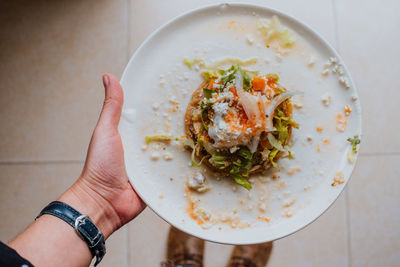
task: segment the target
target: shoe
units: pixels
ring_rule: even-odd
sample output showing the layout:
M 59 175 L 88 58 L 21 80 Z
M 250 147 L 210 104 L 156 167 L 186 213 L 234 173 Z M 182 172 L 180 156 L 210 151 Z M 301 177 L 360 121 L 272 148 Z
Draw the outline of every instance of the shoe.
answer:
M 204 244 L 204 240 L 198 238 L 187 234 L 171 226 L 168 237 L 167 258 L 166 266 L 204 267 L 203 266 Z
M 227 267 L 264 267 L 267 263 L 271 253 L 273 245 L 271 241 L 266 243 L 251 245 L 235 246 L 228 264 Z

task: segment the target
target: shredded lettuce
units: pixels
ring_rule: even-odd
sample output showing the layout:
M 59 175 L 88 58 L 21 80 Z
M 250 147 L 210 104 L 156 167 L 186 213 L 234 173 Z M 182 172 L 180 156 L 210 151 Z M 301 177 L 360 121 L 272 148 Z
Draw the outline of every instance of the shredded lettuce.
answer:
M 235 58 L 225 58 L 225 59 L 218 61 L 209 65 L 206 65 L 206 68 L 210 69 L 210 70 L 218 68 L 224 65 L 231 64 L 229 65 L 235 64 L 243 66 L 255 64 L 258 62 L 257 58 L 253 58 L 248 60 L 243 60 Z
M 247 91 L 251 90 L 251 81 L 258 73 L 256 72 L 244 71 L 239 64 L 234 64 L 236 65 L 233 65 L 227 70 L 225 75 L 221 76 L 220 79 L 221 83 L 225 86 L 227 83 L 231 82 L 236 78 L 236 74 L 239 70 L 243 79 L 243 89 Z
M 282 25 L 279 20 L 277 16 L 274 16 L 270 19 L 260 19 L 258 22 L 258 27 L 260 31 L 264 36 L 267 43 L 268 43 L 273 40 L 277 40 L 282 47 L 287 48 L 291 47 L 295 42 L 296 40 L 293 33 L 287 28 Z
M 216 71 L 205 71 L 201 73 L 202 77 L 207 81 L 210 81 L 212 79 L 217 79 L 226 74 L 226 71 L 224 70 L 218 70 Z
M 216 149 L 210 142 L 203 140 L 199 139 L 201 140 L 198 140 L 198 141 L 203 148 L 210 154 L 212 155 L 212 154 L 216 153 Z
M 235 153 L 239 154 L 237 155 L 245 159 L 250 160 L 252 159 L 253 153 L 251 153 L 249 149 L 245 146 L 241 146 L 239 150 Z
M 252 188 L 251 184 L 249 183 L 247 179 L 239 175 L 232 175 L 232 176 L 237 184 L 241 185 L 242 186 L 248 190 L 251 190 Z
M 184 64 L 189 68 L 192 69 L 196 64 L 200 66 L 198 67 L 205 67 L 206 65 L 203 59 L 202 59 L 198 57 L 197 57 L 192 60 L 190 60 L 186 58 L 183 59 Z
M 158 136 L 146 136 L 145 139 L 145 143 L 148 144 L 152 142 L 168 142 L 174 139 L 172 136 L 160 135 L 156 135 Z M 175 140 L 177 140 L 176 137 Z
M 274 160 L 275 157 L 279 151 L 278 149 L 274 148 L 269 154 L 269 160 L 273 167 L 278 167 L 278 165 Z
M 196 159 L 195 159 L 197 151 L 198 151 L 199 147 L 197 144 L 193 149 L 192 151 L 191 158 L 191 162 L 192 166 L 199 167 L 200 167 L 202 163 L 205 159 L 209 158 L 209 156 L 208 155 L 203 157 L 200 161 L 201 162 L 196 162 Z
M 209 160 L 210 164 L 211 164 L 215 167 L 219 168 L 220 169 L 225 169 L 228 165 L 229 167 L 229 162 L 227 161 L 227 157 L 223 155 L 218 153 L 213 153 L 215 154 L 212 154 L 210 159 Z
M 212 94 L 214 91 L 207 88 L 203 88 L 203 96 L 208 99 L 210 99 L 212 96 Z
M 356 154 L 358 152 L 357 149 L 357 145 L 360 144 L 361 140 L 359 139 L 358 135 L 355 135 L 353 138 L 349 138 L 346 140 L 352 144 L 352 151 Z

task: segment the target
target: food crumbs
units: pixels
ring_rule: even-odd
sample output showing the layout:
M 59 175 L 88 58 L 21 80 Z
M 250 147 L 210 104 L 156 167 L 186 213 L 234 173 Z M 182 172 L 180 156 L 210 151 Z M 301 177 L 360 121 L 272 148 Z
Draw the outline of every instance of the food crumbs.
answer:
M 347 105 L 346 104 L 344 108 L 345 116 L 349 117 L 347 116 L 350 116 L 351 112 L 351 108 Z
M 293 216 L 293 211 L 290 209 L 289 209 L 285 211 L 283 215 L 285 215 L 283 216 L 289 218 Z
M 293 197 L 291 198 L 283 204 L 283 207 L 289 207 L 295 203 L 296 199 L 297 198 Z
M 348 153 L 348 161 L 352 164 L 354 164 L 355 160 L 355 155 L 354 151 L 350 150 Z
M 338 115 L 337 113 L 337 119 L 336 130 L 339 132 L 344 132 L 346 130 L 347 122 L 347 117 L 346 117 L 339 113 Z
M 159 198 L 162 199 L 164 198 L 164 195 L 159 195 Z
M 325 138 L 322 140 L 324 144 L 330 144 L 330 139 Z
M 266 217 L 262 216 L 258 216 L 257 219 L 267 222 L 270 222 L 270 219 Z
M 151 157 L 151 160 L 156 161 L 159 159 L 160 155 L 158 152 L 153 152 L 150 157 Z
M 281 181 L 279 184 L 278 189 L 280 189 L 280 190 L 284 188 L 286 185 L 286 181 Z
M 313 185 L 309 184 L 305 187 L 304 188 L 305 192 L 306 191 L 312 188 L 312 186 Z
M 334 187 L 340 184 L 343 184 L 344 182 L 344 176 L 342 172 L 337 172 L 333 179 L 334 182 L 330 185 Z
M 291 176 L 295 174 L 296 172 L 300 172 L 302 169 L 299 167 L 291 167 L 293 168 L 289 168 L 287 172 L 287 174 Z
M 318 133 L 322 133 L 323 129 L 323 127 L 322 126 L 318 126 L 317 125 L 316 130 Z
M 316 151 L 319 152 L 321 151 L 319 144 L 317 144 L 317 146 Z

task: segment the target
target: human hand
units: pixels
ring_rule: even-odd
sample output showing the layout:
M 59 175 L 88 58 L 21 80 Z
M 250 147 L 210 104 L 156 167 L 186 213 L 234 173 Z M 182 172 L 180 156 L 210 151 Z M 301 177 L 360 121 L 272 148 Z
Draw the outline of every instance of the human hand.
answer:
M 101 114 L 91 139 L 85 164 L 80 177 L 71 188 L 66 191 L 59 199 L 75 208 L 83 214 L 87 214 L 102 232 L 106 238 L 113 232 L 126 223 L 135 217 L 144 209 L 145 205 L 136 193 L 130 183 L 125 169 L 124 154 L 121 138 L 118 131 L 118 126 L 121 114 L 123 101 L 123 92 L 121 86 L 116 78 L 110 74 L 103 75 L 103 82 L 105 89 L 105 98 Z

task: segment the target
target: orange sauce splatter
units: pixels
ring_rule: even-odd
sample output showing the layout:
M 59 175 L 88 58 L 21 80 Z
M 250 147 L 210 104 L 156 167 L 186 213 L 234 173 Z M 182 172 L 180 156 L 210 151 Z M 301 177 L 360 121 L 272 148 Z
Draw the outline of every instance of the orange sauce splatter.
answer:
M 266 222 L 270 222 L 270 219 L 263 216 L 258 216 L 257 219 L 262 220 Z

